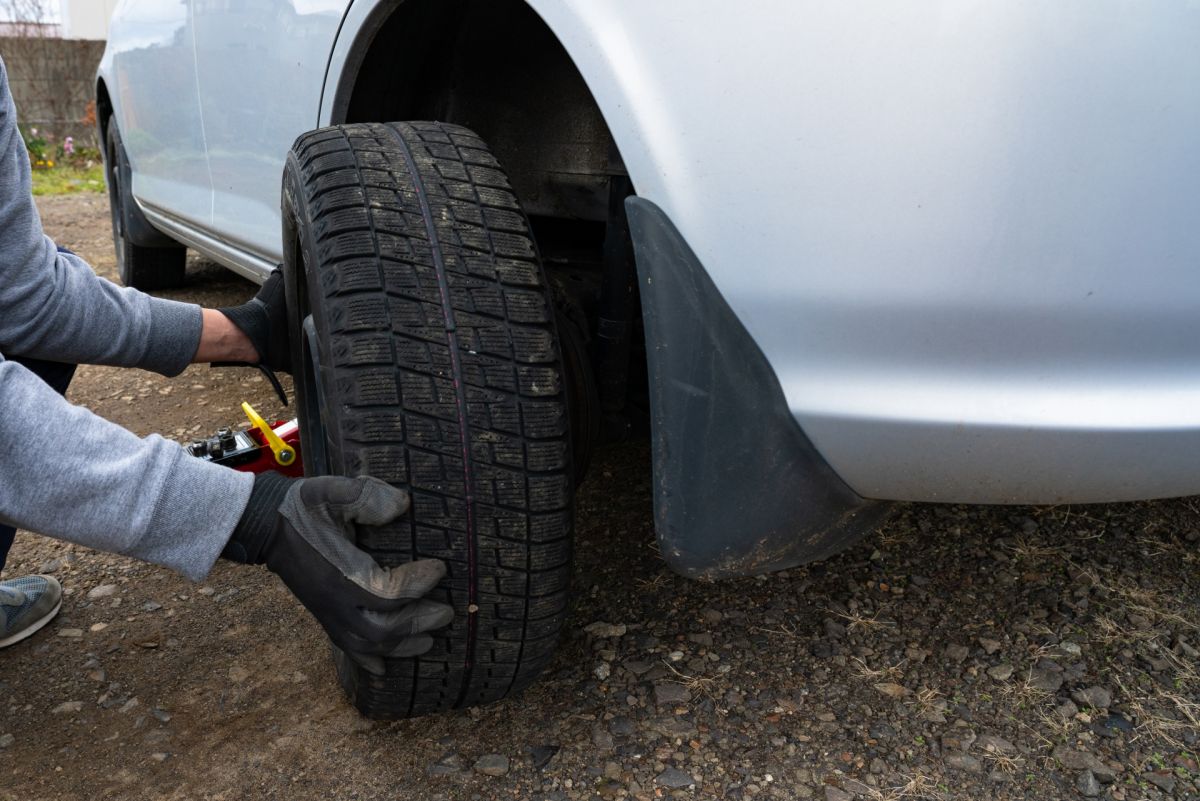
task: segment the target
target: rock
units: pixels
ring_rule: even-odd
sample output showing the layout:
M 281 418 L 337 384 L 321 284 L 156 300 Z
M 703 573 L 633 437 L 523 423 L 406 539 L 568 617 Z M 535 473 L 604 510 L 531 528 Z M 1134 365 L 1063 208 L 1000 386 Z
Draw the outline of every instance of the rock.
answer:
M 690 692 L 682 684 L 667 681 L 654 684 L 655 702 L 660 706 L 667 706 L 687 704 L 691 698 Z
M 139 699 L 135 697 L 125 702 L 119 709 L 118 711 L 123 714 L 127 713 L 139 706 Z
M 1102 687 L 1096 686 L 1092 686 L 1072 693 L 1072 698 L 1079 704 L 1085 708 L 1100 709 L 1106 709 L 1112 704 L 1112 697 L 1110 691 Z
M 104 622 L 98 622 L 89 626 L 89 630 L 94 633 L 100 632 L 107 629 L 109 624 Z
M 169 754 L 165 752 L 155 752 L 150 755 L 151 759 L 157 762 L 163 762 L 169 758 Z
M 1002 645 L 1000 641 L 988 638 L 979 638 L 978 642 L 980 645 L 988 655 L 993 655 L 1001 649 Z
M 593 669 L 593 675 L 595 675 L 597 679 L 603 681 L 609 678 L 611 674 L 611 668 L 609 662 L 602 662 Z
M 1174 791 L 1176 784 L 1176 779 L 1170 772 L 1162 771 L 1156 771 L 1143 774 L 1142 778 L 1154 785 L 1166 793 L 1170 794 Z
M 1088 797 L 1095 797 L 1099 795 L 1102 789 L 1100 783 L 1091 770 L 1084 770 L 1078 776 L 1076 782 L 1076 787 L 1083 796 Z
M 688 787 L 696 783 L 692 776 L 683 771 L 673 767 L 669 767 L 656 776 L 655 780 L 658 785 L 669 788 L 675 789 Z
M 620 637 L 626 634 L 628 627 L 624 624 L 615 624 L 599 621 L 590 624 L 584 627 L 584 631 L 590 635 L 599 638 L 611 638 Z
M 705 647 L 712 647 L 714 643 L 711 633 L 693 633 L 687 635 L 688 642 Z
M 999 681 L 1006 681 L 1014 674 L 1014 667 L 1008 663 L 1002 663 L 987 670 L 987 674 L 993 679 Z
M 65 628 L 60 630 L 57 632 L 57 636 L 72 639 L 77 639 L 82 638 L 83 634 L 82 629 L 74 628 Z
M 1116 781 L 1116 772 L 1093 754 L 1072 749 L 1065 745 L 1060 745 L 1054 748 L 1051 756 L 1066 768 L 1073 770 L 1089 770 L 1102 782 L 1107 784 Z
M 1079 658 L 1082 654 L 1082 649 L 1078 644 L 1068 641 L 1063 641 L 1059 643 L 1058 649 L 1064 654 L 1072 658 Z
M 238 665 L 232 665 L 228 671 L 229 680 L 235 683 L 240 683 L 246 680 L 250 674 L 248 670 Z
M 876 683 L 874 686 L 877 691 L 893 699 L 898 699 L 903 697 L 908 694 L 908 690 L 901 685 L 889 681 L 884 683 Z
M 152 715 L 161 723 L 167 723 L 172 719 L 172 715 L 168 712 L 160 708 L 155 707 L 152 711 Z
M 966 754 L 954 753 L 945 756 L 943 760 L 947 767 L 964 772 L 975 773 L 982 773 L 982 765 L 978 759 Z
M 112 596 L 117 593 L 119 587 L 115 584 L 101 584 L 89 590 L 85 597 L 89 600 L 97 600 Z
M 608 750 L 613 748 L 614 744 L 613 736 L 607 731 L 599 726 L 597 726 L 592 729 L 591 737 L 593 745 L 600 749 Z
M 560 750 L 560 746 L 556 745 L 542 745 L 531 747 L 530 752 L 533 768 L 536 770 L 542 770 Z
M 1093 722 L 1091 726 L 1092 731 L 1102 736 L 1109 737 L 1114 737 L 1123 732 L 1125 733 L 1132 732 L 1134 727 L 1131 721 L 1119 713 L 1112 713 Z
M 869 735 L 873 738 L 879 740 L 890 739 L 896 736 L 896 729 L 886 722 L 880 721 L 871 725 L 869 729 Z
M 153 601 L 148 601 L 141 606 L 143 611 L 150 612 L 156 611 L 162 608 L 162 606 L 160 603 Z
M 966 660 L 969 655 L 969 647 L 961 645 L 948 645 L 945 650 L 945 655 L 948 660 L 955 662 L 960 663 Z
M 1063 720 L 1070 720 L 1077 714 L 1079 710 L 1077 706 L 1072 700 L 1065 701 L 1055 709 L 1055 713 Z
M 940 738 L 943 751 L 950 751 L 965 752 L 969 751 L 976 738 L 976 734 L 968 728 L 954 727 Z
M 853 801 L 853 796 L 849 793 L 841 789 L 828 785 L 824 785 L 825 801 Z
M 977 739 L 974 744 L 976 748 L 986 753 L 995 754 L 1005 754 L 1003 755 L 1015 754 L 1017 750 L 1015 745 L 1006 739 L 990 734 L 982 734 Z
M 701 611 L 701 618 L 707 623 L 714 625 L 721 622 L 724 618 L 724 614 L 717 610 L 709 608 L 707 608 Z
M 107 675 L 105 670 L 101 668 L 97 668 L 88 672 L 86 675 L 89 680 L 99 683 L 104 683 L 107 679 Z
M 427 775 L 434 776 L 456 775 L 464 772 L 466 768 L 465 762 L 459 754 L 451 752 L 446 754 L 435 763 L 428 766 L 426 770 Z
M 11 733 L 0 735 L 0 749 L 6 749 L 15 743 L 15 736 Z
M 613 735 L 620 736 L 632 736 L 636 731 L 636 727 L 632 720 L 624 716 L 618 716 L 613 719 L 609 725 L 610 731 Z
M 80 712 L 83 705 L 81 701 L 69 701 L 61 703 L 52 710 L 52 714 L 76 713 Z
M 506 775 L 509 771 L 509 760 L 506 756 L 499 754 L 489 754 L 480 757 L 475 763 L 473 767 L 474 771 L 483 775 L 497 777 Z
M 1030 672 L 1027 683 L 1031 688 L 1052 694 L 1058 691 L 1064 682 L 1061 673 L 1043 668 L 1033 668 Z

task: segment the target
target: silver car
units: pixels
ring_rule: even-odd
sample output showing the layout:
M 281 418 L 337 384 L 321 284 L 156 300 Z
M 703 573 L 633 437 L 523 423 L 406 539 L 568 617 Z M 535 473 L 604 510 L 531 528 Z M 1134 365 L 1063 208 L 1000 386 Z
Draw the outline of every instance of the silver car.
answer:
M 894 500 L 987 503 L 1088 503 L 1200 493 L 1200 54 L 1196 3 L 909 2 L 897 7 L 860 3 L 582 0 L 127 0 L 119 6 L 96 85 L 119 259 L 126 282 L 149 288 L 182 281 L 185 246 L 257 281 L 282 263 L 293 321 L 297 398 L 306 471 L 378 475 L 414 493 L 411 516 L 362 540 L 383 564 L 432 555 L 451 565 L 442 593 L 461 613 L 430 655 L 393 662 L 382 679 L 339 659 L 342 680 L 359 708 L 378 717 L 408 716 L 493 700 L 527 684 L 548 660 L 566 615 L 574 490 L 595 445 L 650 432 L 656 526 L 663 559 L 685 575 L 719 577 L 779 569 L 832 554 L 873 529 Z

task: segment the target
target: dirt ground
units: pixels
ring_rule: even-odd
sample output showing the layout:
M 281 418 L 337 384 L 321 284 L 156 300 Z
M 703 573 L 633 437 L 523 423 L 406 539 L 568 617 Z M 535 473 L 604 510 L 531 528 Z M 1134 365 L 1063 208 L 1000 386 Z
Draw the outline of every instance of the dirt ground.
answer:
M 1200 798 L 1200 502 L 1194 499 L 1114 506 L 1039 508 L 904 506 L 877 534 L 836 559 L 770 576 L 715 584 L 692 583 L 668 572 L 654 550 L 647 448 L 633 444 L 602 451 L 581 491 L 574 610 L 556 662 L 536 687 L 499 705 L 436 718 L 381 724 L 364 721 L 343 700 L 320 629 L 268 572 L 221 563 L 201 586 L 159 568 L 22 533 L 11 557 L 9 575 L 43 570 L 59 577 L 67 591 L 61 616 L 37 637 L 0 653 L 0 799 L 543 799 L 766 798 L 791 799 Z M 173 381 L 133 370 L 82 368 L 68 397 L 141 434 L 156 432 L 181 440 L 239 421 L 238 403 L 248 398 L 269 416 L 286 414 L 251 371 L 193 367 Z M 103 196 L 39 198 L 47 231 L 113 278 L 113 254 Z M 212 264 L 191 262 L 188 288 L 168 295 L 214 306 L 250 297 L 254 287 Z

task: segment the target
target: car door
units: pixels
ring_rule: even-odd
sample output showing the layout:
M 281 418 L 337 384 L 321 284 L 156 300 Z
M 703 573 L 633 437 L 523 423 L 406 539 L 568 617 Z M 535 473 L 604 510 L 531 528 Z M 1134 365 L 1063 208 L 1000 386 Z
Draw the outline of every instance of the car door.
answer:
M 211 223 L 212 187 L 205 153 L 204 134 L 197 91 L 193 34 L 187 0 L 125 0 L 118 5 L 111 20 L 109 54 L 111 60 L 109 90 L 113 98 L 117 125 L 132 167 L 132 192 L 139 202 L 195 226 L 206 227 Z
M 282 168 L 289 148 L 299 134 L 316 127 L 326 67 L 340 23 L 351 0 L 192 0 L 199 99 L 204 120 L 209 164 L 213 180 L 212 232 L 224 241 L 273 262 L 281 259 L 280 200 Z

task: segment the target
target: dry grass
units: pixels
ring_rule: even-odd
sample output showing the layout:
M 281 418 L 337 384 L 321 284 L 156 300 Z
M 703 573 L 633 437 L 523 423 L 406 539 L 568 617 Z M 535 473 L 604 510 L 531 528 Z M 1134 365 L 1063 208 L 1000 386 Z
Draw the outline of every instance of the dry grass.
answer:
M 878 628 L 895 628 L 897 624 L 893 621 L 880 619 L 884 610 L 880 609 L 870 614 L 859 612 L 842 613 L 828 608 L 827 612 L 845 621 L 848 634 L 859 628 L 866 630 L 870 630 Z
M 903 666 L 907 660 L 902 660 L 896 664 L 877 669 L 872 669 L 865 660 L 859 657 L 852 657 L 850 661 L 853 665 L 852 669 L 857 677 L 861 679 L 875 682 L 884 681 L 898 682 L 903 676 Z
M 922 801 L 944 801 L 951 797 L 938 783 L 934 778 L 927 775 L 918 773 L 913 775 L 905 775 L 901 774 L 904 784 L 886 788 L 868 788 L 867 798 L 873 801 L 901 801 L 905 799 L 918 799 Z
M 666 680 L 682 685 L 694 694 L 700 694 L 711 698 L 715 698 L 716 679 L 709 677 L 688 675 L 678 670 L 667 660 L 661 661 L 670 670 L 674 677 Z

